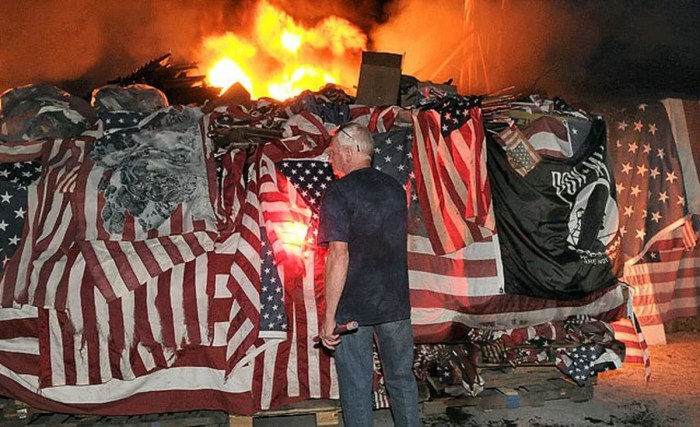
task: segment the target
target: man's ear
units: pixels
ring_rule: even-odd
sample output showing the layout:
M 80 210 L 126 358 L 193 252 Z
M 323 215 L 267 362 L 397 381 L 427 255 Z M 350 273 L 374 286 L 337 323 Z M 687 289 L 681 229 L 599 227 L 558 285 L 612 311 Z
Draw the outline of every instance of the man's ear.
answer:
M 343 160 L 347 163 L 351 162 L 353 157 L 353 152 L 351 148 L 346 146 L 343 146 L 341 151 L 343 158 Z

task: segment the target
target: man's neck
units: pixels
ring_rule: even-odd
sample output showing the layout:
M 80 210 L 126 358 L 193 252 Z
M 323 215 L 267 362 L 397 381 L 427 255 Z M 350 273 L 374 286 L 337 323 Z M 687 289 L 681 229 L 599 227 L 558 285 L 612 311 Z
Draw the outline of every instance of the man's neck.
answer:
M 371 162 L 362 160 L 364 161 L 355 163 L 348 169 L 347 174 L 348 174 L 354 171 L 367 168 L 371 166 Z

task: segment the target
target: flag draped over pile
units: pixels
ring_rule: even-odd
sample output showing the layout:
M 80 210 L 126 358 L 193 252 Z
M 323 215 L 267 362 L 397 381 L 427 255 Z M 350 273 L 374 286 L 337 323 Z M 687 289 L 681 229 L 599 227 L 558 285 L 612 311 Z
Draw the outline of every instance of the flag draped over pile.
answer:
M 622 251 L 626 265 L 631 265 L 643 257 L 654 242 L 665 237 L 685 222 L 687 210 L 683 178 L 678 154 L 665 108 L 659 101 L 648 104 L 641 104 L 608 115 L 610 149 L 614 160 L 616 181 L 616 190 L 619 203 L 620 217 L 620 232 L 623 239 Z
M 2 272 L 0 322 L 0 354 L 1 392 L 20 396 L 39 407 L 62 412 L 125 413 L 167 412 L 206 408 L 248 413 L 307 398 L 336 398 L 338 391 L 332 356 L 316 344 L 324 308 L 323 282 L 325 250 L 316 246 L 318 212 L 327 183 L 334 178 L 329 163 L 318 157 L 329 142 L 331 128 L 349 120 L 369 126 L 376 144 L 372 166 L 398 180 L 405 188 L 409 214 L 408 260 L 413 324 L 417 342 L 432 343 L 462 338 L 468 328 L 503 329 L 535 325 L 581 313 L 611 320 L 625 311 L 621 288 L 596 289 L 579 299 L 559 301 L 507 293 L 506 269 L 501 254 L 501 231 L 495 228 L 492 180 L 488 178 L 482 113 L 477 99 L 455 97 L 412 112 L 401 108 L 334 105 L 325 100 L 310 108 L 313 98 L 272 112 L 266 121 L 243 109 L 220 107 L 206 116 L 187 107 L 170 107 L 153 114 L 118 113 L 102 115 L 99 128 L 78 138 L 0 145 L 0 173 L 13 163 L 35 159 L 41 162 L 41 175 L 28 175 L 24 199 L 0 186 L 0 208 L 9 202 L 26 217 L 20 236 L 0 237 L 4 251 L 16 241 L 17 247 Z M 229 121 L 257 125 L 284 122 L 282 138 L 252 147 L 215 150 L 208 132 L 228 114 Z M 0 234 L 5 228 L 4 209 L 0 215 Z
M 544 157 L 524 176 L 517 172 L 508 161 L 505 151 L 493 140 L 489 141 L 489 176 L 491 180 L 502 255 L 508 262 L 504 263 L 506 292 L 543 298 L 575 300 L 618 283 L 613 269 L 620 247 L 620 237 L 618 233 L 618 207 L 615 191 L 615 181 L 607 154 L 604 122 L 600 119 L 593 122 L 584 144 L 573 158 Z

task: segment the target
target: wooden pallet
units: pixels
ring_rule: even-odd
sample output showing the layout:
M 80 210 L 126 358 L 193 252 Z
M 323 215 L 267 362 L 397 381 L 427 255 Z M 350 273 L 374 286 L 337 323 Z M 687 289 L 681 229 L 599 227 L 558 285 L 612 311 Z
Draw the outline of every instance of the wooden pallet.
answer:
M 586 385 L 582 387 L 563 377 L 556 368 L 549 366 L 544 367 L 525 367 L 498 369 L 484 369 L 481 373 L 485 383 L 485 390 L 475 397 L 451 397 L 437 398 L 423 403 L 423 414 L 430 415 L 445 413 L 449 407 L 475 407 L 483 410 L 507 408 L 515 408 L 527 406 L 543 406 L 546 401 L 564 399 L 569 399 L 576 402 L 589 401 L 593 396 L 594 379 L 590 379 Z
M 289 405 L 273 410 L 264 411 L 251 416 L 229 415 L 229 427 L 252 427 L 255 419 L 269 417 L 282 417 L 304 415 L 314 415 L 315 417 L 317 426 L 334 427 L 339 425 L 339 416 L 340 406 L 339 401 L 319 399 L 313 399 Z

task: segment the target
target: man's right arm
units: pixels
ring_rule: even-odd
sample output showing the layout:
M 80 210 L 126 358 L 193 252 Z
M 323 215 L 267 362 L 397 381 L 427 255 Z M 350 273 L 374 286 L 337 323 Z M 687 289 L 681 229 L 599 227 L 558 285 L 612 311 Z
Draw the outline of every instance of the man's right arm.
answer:
M 329 249 L 325 266 L 325 304 L 326 306 L 320 338 L 325 346 L 330 349 L 334 349 L 336 345 L 340 343 L 340 339 L 338 335 L 333 332 L 336 326 L 335 317 L 340 298 L 344 288 L 347 274 L 349 259 L 348 246 L 347 242 L 333 241 L 329 243 Z

